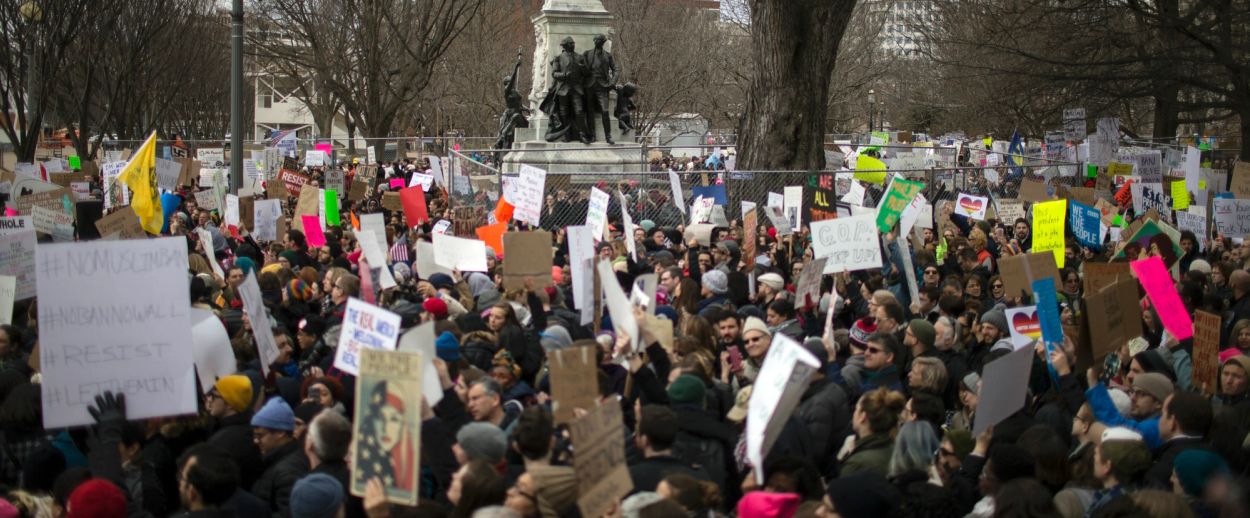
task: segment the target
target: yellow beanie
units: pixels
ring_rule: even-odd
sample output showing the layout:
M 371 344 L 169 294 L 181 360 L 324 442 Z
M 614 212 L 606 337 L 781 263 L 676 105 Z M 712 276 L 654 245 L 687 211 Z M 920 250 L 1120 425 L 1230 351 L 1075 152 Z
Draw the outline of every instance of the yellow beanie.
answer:
M 252 385 L 250 380 L 247 376 L 239 375 L 233 375 L 220 378 L 214 385 L 224 401 L 238 412 L 244 412 L 248 410 L 253 397 Z

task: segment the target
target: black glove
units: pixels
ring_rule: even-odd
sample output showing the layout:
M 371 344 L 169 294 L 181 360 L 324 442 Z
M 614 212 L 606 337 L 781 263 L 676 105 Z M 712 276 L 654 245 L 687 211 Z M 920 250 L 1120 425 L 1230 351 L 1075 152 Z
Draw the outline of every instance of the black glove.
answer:
M 99 437 L 102 442 L 120 442 L 121 438 L 122 426 L 126 422 L 125 401 L 124 393 L 114 394 L 110 391 L 106 391 L 95 397 L 96 404 L 88 407 L 88 411 L 98 424 Z

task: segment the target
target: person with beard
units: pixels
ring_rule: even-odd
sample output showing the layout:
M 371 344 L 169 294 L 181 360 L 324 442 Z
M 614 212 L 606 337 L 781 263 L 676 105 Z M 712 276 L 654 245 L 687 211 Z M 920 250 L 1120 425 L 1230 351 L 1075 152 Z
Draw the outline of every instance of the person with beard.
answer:
M 969 371 L 980 372 L 993 345 L 1010 334 L 1005 313 L 1006 308 L 1005 304 L 998 304 L 981 316 L 981 324 L 978 331 L 965 347 L 967 367 Z

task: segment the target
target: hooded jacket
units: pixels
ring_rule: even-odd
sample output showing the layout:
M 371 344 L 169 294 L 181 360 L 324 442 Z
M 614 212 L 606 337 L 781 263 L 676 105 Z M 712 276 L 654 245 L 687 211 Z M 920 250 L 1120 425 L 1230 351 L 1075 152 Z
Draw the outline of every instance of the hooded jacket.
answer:
M 851 412 L 847 396 L 841 387 L 828 378 L 823 378 L 812 382 L 804 393 L 797 409 L 796 414 L 811 431 L 814 443 L 814 460 L 822 473 L 829 473 L 836 450 L 850 434 Z

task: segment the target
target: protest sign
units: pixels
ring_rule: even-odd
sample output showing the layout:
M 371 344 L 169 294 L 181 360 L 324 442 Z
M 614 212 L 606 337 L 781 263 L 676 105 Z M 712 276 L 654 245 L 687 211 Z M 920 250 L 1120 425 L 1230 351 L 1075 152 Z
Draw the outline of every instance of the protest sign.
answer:
M 110 241 L 40 245 L 35 252 L 38 266 L 38 300 L 43 424 L 48 429 L 95 424 L 87 409 L 104 390 L 127 394 L 127 418 L 135 420 L 197 412 L 187 272 L 187 247 L 183 239 L 130 242 Z
M 486 225 L 485 212 L 485 208 L 480 206 L 471 206 L 469 207 L 458 207 L 454 209 L 453 232 L 455 236 L 466 237 L 475 235 L 475 229 Z
M 1042 183 L 1030 181 L 1021 181 L 1018 195 L 1020 200 L 1034 203 L 1051 201 L 1053 199 L 1047 186 Z
M 352 495 L 364 497 L 369 480 L 382 479 L 386 501 L 407 506 L 416 506 L 419 498 L 422 390 L 423 362 L 427 362 L 420 352 L 394 352 L 393 346 L 384 350 L 369 347 L 361 348 L 358 364 L 352 437 L 351 459 L 352 463 L 350 490 Z M 348 339 L 346 316 L 340 343 Z
M 971 196 L 966 194 L 960 193 L 955 204 L 954 213 L 977 220 L 984 220 L 989 201 L 986 197 Z
M 887 193 L 880 204 L 876 222 L 878 230 L 883 233 L 888 233 L 899 220 L 903 212 L 924 187 L 923 183 L 896 178 L 891 183 Z
M 1168 195 L 1161 189 L 1153 185 L 1142 184 L 1141 193 L 1140 197 L 1135 196 L 1135 201 L 1139 202 L 1137 209 L 1138 213 L 1144 213 L 1153 208 L 1167 219 L 1170 220 L 1166 215 L 1170 215 L 1173 208 L 1173 197 Z M 1183 186 L 1182 182 L 1177 183 Z
M 255 273 L 251 271 L 238 287 L 237 292 L 243 304 L 243 310 L 251 322 L 263 323 L 268 322 L 268 315 Z M 281 354 L 270 326 L 266 325 L 253 326 L 253 334 L 258 351 L 263 376 L 268 376 L 269 367 Z
M 211 189 L 195 192 L 194 197 L 199 208 L 209 211 L 213 211 L 218 209 L 217 202 L 217 192 L 216 188 L 209 188 Z
M 157 158 L 155 161 L 155 173 L 158 187 L 167 191 L 173 191 L 177 190 L 178 182 L 183 166 L 179 162 Z
M 256 200 L 254 204 L 253 216 L 254 220 L 254 227 L 251 231 L 255 239 L 259 241 L 275 241 L 279 237 L 277 233 L 278 221 L 282 216 L 280 204 L 280 200 L 275 199 L 271 200 Z
M 1007 320 L 1012 342 L 1015 349 L 1029 346 L 1036 340 L 1041 340 L 1041 325 L 1036 306 L 1027 306 L 1007 309 L 1005 313 Z
M 349 298 L 343 317 L 343 322 L 333 366 L 340 370 L 357 376 L 361 375 L 361 356 L 363 348 L 387 351 L 395 351 L 399 333 L 401 316 L 356 298 Z M 420 394 L 419 382 L 414 393 Z
M 1004 289 L 1009 297 L 1017 297 L 1022 291 L 1029 296 L 1033 295 L 1032 283 L 1036 280 L 1047 278 L 1053 278 L 1058 291 L 1062 289 L 1058 268 L 1053 253 L 1048 251 L 1003 257 L 999 260 L 1000 276 L 1004 283 Z
M 618 190 L 618 202 L 621 207 L 621 215 L 623 220 L 624 240 L 630 257 L 636 256 L 637 252 L 637 243 L 634 238 L 634 229 L 637 228 L 633 223 L 628 207 L 629 206 L 623 193 Z M 717 215 L 721 221 L 725 221 L 724 206 L 717 206 L 718 211 L 713 211 L 714 220 Z M 726 220 L 723 226 L 729 226 Z
M 880 268 L 882 264 L 879 237 L 875 223 L 876 219 L 873 215 L 866 214 L 858 216 L 847 217 L 816 222 L 811 225 L 811 232 L 813 239 L 813 250 L 816 258 L 828 258 L 824 273 L 840 273 L 846 270 L 852 271 L 871 268 Z
M 578 452 L 573 459 L 573 466 L 577 481 L 577 504 L 582 516 L 604 516 L 624 497 L 632 492 L 634 487 L 625 456 L 625 428 L 620 404 L 610 401 L 601 405 L 589 408 L 587 414 L 573 421 L 570 426 L 573 448 Z
M 633 314 L 633 308 L 618 282 L 600 282 L 604 296 L 614 328 L 617 333 L 626 332 L 630 337 L 631 351 L 624 351 L 618 350 L 613 352 L 612 356 L 614 360 L 619 358 L 621 354 L 636 352 L 642 352 L 638 345 L 640 340 L 638 324 Z M 601 279 L 615 279 L 616 277 L 610 262 L 605 260 L 598 260 L 596 268 Z
M 1240 244 L 1245 235 L 1250 235 L 1250 199 L 1245 200 L 1222 198 L 1213 198 L 1214 221 L 1218 234 L 1232 238 L 1236 242 Z
M 856 155 L 855 161 L 853 178 L 859 180 L 884 186 L 887 175 L 887 167 L 885 163 L 878 159 L 867 155 Z
M 16 209 L 20 215 L 32 215 L 31 207 L 36 205 L 59 212 L 74 216 L 75 201 L 72 191 L 68 188 L 56 188 L 25 195 L 21 195 L 16 198 Z M 13 192 L 20 192 L 21 188 L 15 184 Z M 42 188 L 54 186 L 43 182 L 38 182 L 43 184 Z M 26 185 L 31 182 L 25 182 L 20 185 Z
M 288 195 L 297 196 L 301 193 L 303 186 L 309 183 L 310 179 L 306 176 L 290 170 L 282 169 L 279 173 L 279 180 L 284 183 L 285 189 Z
M 594 237 L 597 241 L 605 239 L 610 236 L 606 236 L 607 218 L 607 210 L 609 202 L 609 195 L 595 187 L 591 187 L 589 198 L 588 212 L 586 218 L 585 225 L 591 228 Z
M 1221 318 L 1217 315 L 1199 310 L 1194 313 L 1194 328 L 1191 384 L 1195 388 L 1202 388 L 1207 385 L 1214 389 L 1218 380 L 1219 360 L 1219 352 L 1221 333 Z
M 1029 377 L 1034 351 L 1031 347 L 1023 347 L 1007 355 L 985 364 L 981 378 L 980 399 L 977 410 L 977 418 L 974 423 L 973 436 L 978 436 L 991 426 L 1001 422 L 1022 408 L 1026 402 Z
M 684 197 L 679 177 L 676 173 L 670 170 L 668 174 L 673 197 L 672 200 L 678 209 L 685 215 L 686 212 Z
M 1083 263 L 1083 281 L 1085 293 L 1099 293 L 1105 288 L 1117 282 L 1121 276 L 1127 280 L 1130 269 L 1128 262 L 1109 263 L 1091 262 Z
M 310 188 L 301 191 L 298 195 L 299 197 L 293 213 L 293 225 L 294 229 L 304 232 L 304 219 L 300 216 L 309 215 L 316 217 L 320 222 L 320 207 L 322 200 L 319 190 Z
M 797 290 L 795 306 L 799 308 L 806 308 L 819 303 L 821 294 L 820 291 L 822 282 L 822 278 L 825 273 L 825 267 L 828 261 L 828 257 L 823 257 L 813 260 L 807 264 L 801 273 L 796 286 Z
M 1166 330 L 1179 341 L 1193 336 L 1193 322 L 1188 312 L 1181 301 L 1172 278 L 1160 257 L 1153 256 L 1146 259 L 1131 262 L 1130 265 L 1148 296 Z
M 572 277 L 572 293 L 574 308 L 585 311 L 594 307 L 595 295 L 593 288 L 593 278 L 594 238 L 591 227 L 584 225 L 566 227 L 568 238 L 570 270 Z
M 382 196 L 381 203 L 382 207 L 391 211 L 403 211 L 403 204 L 399 192 L 384 192 Z
M 782 194 L 769 191 L 766 206 L 771 207 L 784 208 L 784 197 Z
M 1063 340 L 1063 331 L 1060 319 L 1057 297 L 1057 292 L 1052 282 L 1047 279 L 1039 279 L 1033 283 L 1034 297 L 1037 309 L 1037 318 L 1040 324 L 1042 338 L 1049 349 Z
M 31 216 L 0 218 L 0 274 L 17 277 L 17 301 L 34 297 L 36 293 L 35 259 L 36 237 Z
M 1063 268 L 1065 249 L 1064 234 L 1067 206 L 1068 200 L 1058 200 L 1042 203 L 1038 203 L 1033 206 L 1033 231 L 1032 252 L 1050 251 L 1054 254 L 1056 264 L 1059 268 Z
M 83 201 L 88 199 L 90 195 L 90 182 L 71 182 L 69 186 L 74 195 L 75 201 Z
M 518 220 L 526 222 L 537 227 L 540 223 L 542 205 L 545 195 L 544 191 L 547 172 L 539 168 L 523 164 L 520 168 L 520 176 L 512 182 L 513 188 L 513 196 L 507 199 L 515 208 L 513 217 Z
M 804 218 L 809 222 L 836 218 L 835 204 L 836 192 L 834 185 L 834 175 L 830 173 L 817 173 L 808 176 L 807 191 L 809 197 L 804 204 Z
M 17 280 L 16 276 L 8 275 L 2 275 L 0 278 L 0 324 L 12 324 L 13 308 L 17 293 Z
M 312 215 L 301 215 L 303 230 L 309 246 L 316 248 L 325 246 L 326 240 L 318 218 Z
M 94 222 L 101 236 L 111 235 L 115 232 L 119 233 L 119 239 L 125 240 L 130 239 L 147 239 L 147 234 L 143 228 L 137 215 L 131 206 L 127 205 Z
M 411 187 L 420 186 L 424 192 L 428 192 L 434 181 L 434 176 L 430 174 L 425 174 L 414 170 L 409 180 L 408 186 Z
M 468 239 L 449 236 L 441 234 L 435 234 L 432 238 L 434 249 L 434 263 L 449 269 L 459 268 L 462 272 L 487 272 L 485 243 L 477 239 Z
M 1097 251 L 1101 249 L 1100 233 L 1101 223 L 1100 212 L 1091 207 L 1076 201 L 1070 200 L 1072 232 L 1081 245 Z
M 556 424 L 570 423 L 575 419 L 573 408 L 593 409 L 597 402 L 598 386 L 596 354 L 596 346 L 592 345 L 547 352 L 552 401 L 552 414 Z
M 1176 211 L 1176 229 L 1181 232 L 1188 231 L 1193 232 L 1199 242 L 1201 249 L 1206 250 L 1207 248 L 1206 225 L 1207 219 L 1205 215 L 1200 215 L 1185 211 Z M 1198 208 L 1196 206 L 1190 208 Z
M 800 184 L 799 186 L 786 186 L 783 190 L 784 201 L 783 206 L 785 216 L 789 222 L 791 228 L 796 229 L 800 228 L 802 222 L 800 217 L 801 215 L 803 196 L 803 188 Z
M 1023 202 L 1015 199 L 1000 199 L 996 200 L 997 206 L 996 210 L 998 215 L 997 220 L 1007 225 L 1013 225 L 1017 219 L 1026 219 L 1026 213 L 1023 207 Z
M 728 199 L 724 185 L 711 185 L 709 186 L 696 186 L 692 187 L 692 196 L 697 197 L 701 197 L 712 199 L 714 205 L 728 205 Z M 801 204 L 801 191 L 797 196 L 799 196 L 798 200 L 794 206 L 797 207 Z
M 1079 142 L 1085 139 L 1087 135 L 1086 131 L 1085 108 L 1063 109 L 1064 139 L 1070 142 Z
M 841 201 L 850 205 L 863 206 L 866 194 L 866 189 L 862 183 L 852 180 L 848 191 L 841 199 Z
M 917 194 L 904 210 L 900 219 L 900 236 L 910 235 L 912 227 L 928 228 L 932 228 L 932 217 L 931 206 L 923 194 Z M 928 216 L 927 220 L 923 219 L 926 212 Z
M 214 389 L 214 384 L 218 378 L 234 374 L 237 370 L 237 364 L 227 331 L 221 320 L 210 309 L 190 308 L 190 314 L 194 364 L 204 394 Z
M 424 280 L 428 280 L 430 276 L 436 273 L 442 273 L 451 276 L 453 272 L 451 268 L 444 267 L 439 265 L 435 262 L 435 253 L 433 243 L 422 240 L 416 241 L 415 260 L 415 266 L 418 278 Z
M 503 222 L 499 222 L 476 229 L 476 234 L 478 238 L 498 256 L 502 256 L 506 253 L 503 246 L 502 237 L 507 231 L 507 223 Z
M 760 368 L 749 399 L 746 423 L 747 447 L 747 458 L 752 467 L 757 483 L 762 485 L 764 481 L 764 460 L 780 435 L 784 427 L 808 386 L 811 377 L 823 367 L 817 358 L 798 343 L 784 334 L 776 333 Z
M 197 159 L 202 163 L 204 168 L 214 169 L 227 167 L 224 149 L 220 147 L 214 148 L 207 148 L 201 147 L 196 150 Z
M 525 278 L 533 278 L 535 287 L 542 288 L 554 285 L 551 274 L 553 261 L 552 238 L 550 233 L 543 231 L 533 231 L 531 232 L 506 232 L 502 238 L 503 248 L 508 259 L 503 263 L 503 284 L 505 290 L 525 289 Z
M 1161 183 L 1163 172 L 1161 151 L 1157 150 L 1152 150 L 1141 154 L 1136 155 L 1137 159 L 1136 168 L 1136 174 L 1142 178 L 1143 182 L 1148 183 Z
M 774 206 L 768 206 L 764 208 L 764 213 L 768 218 L 773 227 L 777 230 L 777 236 L 780 237 L 792 234 L 793 230 L 788 219 L 785 216 L 782 208 Z
M 32 217 L 34 225 L 36 231 L 51 234 L 55 234 L 57 225 L 73 225 L 73 217 L 60 211 L 53 210 L 40 206 L 32 206 Z
M 238 207 L 239 223 L 242 228 L 252 231 L 255 226 L 254 209 L 256 200 L 254 196 L 242 196 L 238 198 Z

